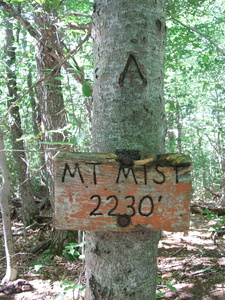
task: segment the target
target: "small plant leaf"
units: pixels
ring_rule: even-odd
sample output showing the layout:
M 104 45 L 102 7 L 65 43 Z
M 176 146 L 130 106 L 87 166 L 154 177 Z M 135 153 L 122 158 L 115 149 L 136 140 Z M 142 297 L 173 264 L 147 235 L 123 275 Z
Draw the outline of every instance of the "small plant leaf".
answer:
M 159 297 L 165 297 L 164 293 L 159 292 L 159 293 L 156 294 L 158 298 Z
M 177 292 L 177 290 L 171 283 L 167 283 L 166 286 L 172 291 Z
M 83 84 L 82 87 L 83 94 L 87 97 L 90 97 L 91 93 L 91 91 L 89 87 L 85 84 Z

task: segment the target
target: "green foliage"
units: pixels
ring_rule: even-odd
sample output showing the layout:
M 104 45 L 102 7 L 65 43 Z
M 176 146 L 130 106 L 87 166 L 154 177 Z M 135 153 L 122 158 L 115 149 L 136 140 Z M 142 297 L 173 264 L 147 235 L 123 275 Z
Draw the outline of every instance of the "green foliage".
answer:
M 170 283 L 168 283 L 166 284 L 167 288 L 168 288 L 172 291 L 177 292 L 177 289 Z
M 75 291 L 75 290 L 79 290 L 81 291 L 85 290 L 85 286 L 79 284 L 75 284 L 74 281 L 64 280 L 62 280 L 61 285 L 62 286 L 64 287 L 64 292 L 60 294 L 59 294 L 55 297 L 58 299 L 64 299 L 66 291 L 71 290 L 71 289 Z
M 224 162 L 224 108 L 224 67 L 225 57 L 223 31 L 224 27 L 224 15 L 225 5 L 223 1 L 205 1 L 167 1 L 168 33 L 166 60 L 165 95 L 168 124 L 167 147 L 167 152 L 183 152 L 188 154 L 192 157 L 193 167 L 193 176 L 194 198 L 204 198 L 208 196 L 206 192 L 205 187 L 213 189 L 216 192 L 223 192 Z
M 78 290 L 83 291 L 85 288 L 85 286 L 79 285 L 74 284 L 74 283 L 73 281 L 63 280 L 62 281 L 62 285 L 63 285 L 67 286 L 64 288 L 65 291 L 71 289 L 75 290 L 76 289 L 80 289 Z
M 83 247 L 84 246 L 83 243 L 79 244 L 75 243 L 70 243 L 69 245 L 65 246 L 65 248 L 63 252 L 63 254 L 67 259 L 69 261 L 74 261 L 80 259 L 80 260 L 84 260 L 85 258 L 85 256 L 79 252 L 79 248 Z
M 213 225 L 211 225 L 211 229 L 216 232 L 218 232 L 220 230 L 225 230 L 225 215 L 219 216 L 218 215 L 218 214 L 211 212 L 207 209 L 206 209 L 202 212 L 207 214 L 206 217 L 208 219 L 215 221 L 215 224 Z
M 35 274 L 44 273 L 44 267 L 47 267 L 52 261 L 52 257 L 50 253 L 49 254 L 49 250 L 45 250 L 38 258 L 36 262 L 34 262 L 32 266 L 29 268 L 34 271 Z
M 83 93 L 86 97 L 90 97 L 91 93 L 91 90 L 89 86 L 85 83 L 82 85 L 82 89 Z
M 15 63 L 12 67 L 15 71 L 17 79 L 17 90 L 18 106 L 22 122 L 23 135 L 19 140 L 23 140 L 27 160 L 28 172 L 32 180 L 32 185 L 37 187 L 41 180 L 45 182 L 44 168 L 42 168 L 43 158 L 44 154 L 43 150 L 47 145 L 44 139 L 45 134 L 52 135 L 60 133 L 68 138 L 56 144 L 52 143 L 55 147 L 64 146 L 70 146 L 70 150 L 81 151 L 89 151 L 90 145 L 89 112 L 87 112 L 86 101 L 90 94 L 92 82 L 91 42 L 87 41 L 68 61 L 71 67 L 66 69 L 62 69 L 61 75 L 54 74 L 50 68 L 46 69 L 46 76 L 57 75 L 53 78 L 59 85 L 58 91 L 63 94 L 64 101 L 67 111 L 67 119 L 69 127 L 46 130 L 42 127 L 38 134 L 34 129 L 35 125 L 39 131 L 41 123 L 39 123 L 40 110 L 37 94 L 39 87 L 38 80 L 40 79 L 37 73 L 36 58 L 36 49 L 37 42 L 23 26 L 14 18 L 10 18 L 13 28 L 15 39 L 14 43 L 16 54 Z M 41 28 L 38 28 L 35 20 L 35 14 L 45 14 L 47 9 L 49 16 L 52 16 L 52 24 L 56 25 L 58 38 L 62 39 L 64 42 L 62 49 L 62 57 L 66 57 L 71 51 L 75 49 L 86 34 L 88 30 L 75 30 L 70 28 L 70 23 L 83 24 L 89 24 L 91 20 L 92 2 L 84 0 L 80 1 L 40 0 L 30 1 L 18 0 L 4 1 L 10 3 L 15 10 L 20 12 L 21 17 L 25 18 L 33 28 L 39 32 Z M 10 98 L 6 84 L 7 60 L 7 56 L 5 52 L 1 50 L 0 70 L 1 68 L 0 83 L 0 93 L 3 100 L 0 103 L 1 119 L 5 116 L 3 121 L 8 124 L 13 121 L 8 119 L 7 112 L 7 102 Z M 8 18 L 9 14 L 4 13 L 3 8 L 0 6 L 0 43 L 4 46 L 7 34 L 5 22 Z M 16 194 L 19 189 L 17 179 L 13 174 L 15 173 L 15 167 L 12 153 L 8 153 L 9 162 L 12 178 L 12 185 Z M 8 134 L 5 141 L 7 149 L 13 150 L 11 145 L 10 134 Z M 28 84 L 28 75 L 30 71 L 32 75 L 32 80 L 31 85 L 38 84 L 32 90 Z M 53 89 L 52 81 L 47 78 L 41 83 Z M 76 75 L 83 80 L 83 84 L 76 80 Z M 33 97 L 33 105 L 31 102 L 31 97 Z M 40 168 L 41 172 L 36 173 Z
M 166 283 L 165 287 L 166 287 L 170 290 L 174 292 L 178 292 L 176 288 L 171 284 L 173 283 L 168 282 L 170 283 Z M 165 294 L 161 292 L 158 292 L 156 293 L 157 297 L 161 299 L 161 298 L 165 298 Z M 158 277 L 156 279 L 157 284 L 162 283 L 163 283 L 163 279 Z

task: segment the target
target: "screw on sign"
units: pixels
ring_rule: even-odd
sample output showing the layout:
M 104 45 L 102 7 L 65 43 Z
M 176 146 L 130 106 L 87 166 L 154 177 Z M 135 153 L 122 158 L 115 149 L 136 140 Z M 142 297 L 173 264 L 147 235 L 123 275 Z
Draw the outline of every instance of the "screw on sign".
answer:
M 143 227 L 153 230 L 184 231 L 188 230 L 189 224 L 190 202 L 192 192 L 190 172 L 191 165 L 189 157 L 183 154 L 164 154 L 160 155 L 128 153 L 130 155 L 95 153 L 78 153 L 62 152 L 54 159 L 55 187 L 55 226 L 59 229 L 71 230 L 128 231 L 137 228 Z
M 117 222 L 118 226 L 123 227 L 128 227 L 126 226 L 130 225 L 131 221 L 131 216 L 125 214 L 123 215 L 119 215 L 117 219 Z

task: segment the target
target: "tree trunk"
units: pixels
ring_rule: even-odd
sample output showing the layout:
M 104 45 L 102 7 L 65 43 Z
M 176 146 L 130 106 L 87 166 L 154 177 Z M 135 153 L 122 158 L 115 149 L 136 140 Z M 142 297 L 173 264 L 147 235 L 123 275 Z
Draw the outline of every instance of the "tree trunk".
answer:
M 41 183 L 39 183 L 38 191 L 36 188 L 33 192 L 36 197 L 40 199 L 42 198 L 47 199 L 48 195 L 48 192 L 46 184 L 46 173 L 45 156 L 44 151 L 45 147 L 41 142 L 40 144 L 41 138 L 41 123 L 40 125 L 41 120 L 41 116 L 40 109 L 39 105 L 36 104 L 36 89 L 35 92 L 31 88 L 33 84 L 32 79 L 32 68 L 30 68 L 28 74 L 27 79 L 27 83 L 29 91 L 29 95 L 30 103 L 32 111 L 32 121 L 33 133 L 36 138 L 38 137 L 38 141 L 35 141 L 36 143 L 37 148 L 39 148 L 39 158 L 41 163 L 42 169 L 40 170 L 41 176 Z
M 164 5 L 164 0 L 95 0 L 93 19 L 94 63 L 93 114 L 92 118 L 93 126 L 93 151 L 115 153 L 117 149 L 136 150 L 143 152 L 164 153 L 165 125 L 165 119 L 163 93 L 165 36 Z M 141 229 L 127 233 L 115 232 L 87 232 L 86 264 L 87 290 L 86 294 L 87 300 L 96 299 L 121 299 L 154 300 L 156 292 L 157 250 L 160 233 Z
M 23 134 L 20 115 L 19 109 L 19 105 L 14 105 L 10 110 L 10 131 L 11 135 L 12 147 L 15 150 L 20 150 L 20 152 L 13 152 L 14 164 L 16 171 L 19 187 L 20 196 L 22 201 L 22 213 L 23 221 L 25 226 L 30 225 L 34 220 L 38 212 L 37 207 L 35 203 L 31 185 L 30 181 L 25 179 L 29 178 L 28 177 L 28 166 L 26 160 L 26 156 L 24 151 L 24 147 L 23 140 L 20 140 Z M 8 101 L 8 107 L 11 107 L 17 99 L 17 80 L 15 70 L 16 54 L 15 41 L 12 24 L 11 22 L 6 20 L 6 41 L 7 69 L 7 73 Z
M 182 126 L 180 112 L 180 105 L 178 100 L 176 100 L 176 124 L 178 136 L 177 139 L 177 145 L 178 153 L 182 153 L 183 152 L 182 137 Z
M 41 115 L 41 126 L 43 133 L 43 138 L 44 142 L 49 142 L 49 144 L 45 144 L 45 154 L 48 188 L 48 197 L 53 207 L 54 192 L 53 187 L 54 177 L 52 163 L 52 158 L 56 153 L 56 149 L 57 145 L 52 145 L 51 142 L 61 142 L 66 141 L 66 136 L 63 129 L 66 125 L 66 113 L 65 109 L 60 77 L 61 77 L 61 69 L 58 65 L 58 61 L 54 59 L 50 53 L 56 51 L 53 46 L 57 47 L 58 43 L 56 27 L 53 22 L 56 22 L 56 18 L 51 11 L 40 13 L 36 13 L 35 18 L 35 22 L 41 33 L 41 40 L 38 46 L 36 58 L 38 75 L 39 79 L 41 79 L 48 76 L 48 80 L 41 83 L 38 87 L 37 94 L 39 102 Z M 63 242 L 66 237 L 66 232 L 62 232 L 58 230 L 54 230 L 53 233 L 52 242 L 50 247 L 53 254 L 61 254 L 63 247 Z
M 38 126 L 39 122 L 38 118 L 40 114 L 39 109 L 36 104 L 35 97 L 35 93 L 31 88 L 33 83 L 32 82 L 32 70 L 33 69 L 29 68 L 27 79 L 27 83 L 29 91 L 29 95 L 30 103 L 32 111 L 32 118 L 33 132 L 35 136 L 38 136 L 39 132 L 40 134 L 40 129 Z
M 8 199 L 10 191 L 10 176 L 8 167 L 7 163 L 7 159 L 4 150 L 3 132 L 0 127 L 0 164 L 1 174 L 2 180 L 1 179 L 0 197 L 0 206 L 2 217 L 3 229 L 5 245 L 6 261 L 7 263 L 6 274 L 2 280 L 2 283 L 6 283 L 15 280 L 17 277 L 17 265 L 12 234 L 11 230 L 10 213 L 8 202 Z

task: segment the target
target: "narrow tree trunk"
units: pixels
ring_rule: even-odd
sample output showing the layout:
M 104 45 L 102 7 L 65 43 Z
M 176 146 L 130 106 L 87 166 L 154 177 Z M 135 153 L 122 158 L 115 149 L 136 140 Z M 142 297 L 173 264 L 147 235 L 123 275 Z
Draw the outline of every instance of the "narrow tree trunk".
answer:
M 16 105 L 11 108 L 10 113 L 10 129 L 12 144 L 12 148 L 16 150 L 22 150 L 19 152 L 13 152 L 13 156 L 15 163 L 14 165 L 15 167 L 18 180 L 20 196 L 22 201 L 22 212 L 24 225 L 27 226 L 33 222 L 38 212 L 34 199 L 31 184 L 29 180 L 25 181 L 28 177 L 28 166 L 26 162 L 26 156 L 24 150 L 24 145 L 22 140 L 20 140 L 23 134 L 20 115 L 19 108 L 20 106 Z M 6 20 L 6 41 L 7 69 L 7 78 L 8 96 L 9 98 L 8 103 L 8 107 L 11 107 L 17 99 L 17 80 L 15 70 L 14 71 L 15 66 L 14 66 L 16 59 L 15 39 L 14 37 L 12 23 Z
M 94 69 L 95 73 L 93 95 L 93 151 L 115 153 L 117 149 L 138 150 L 142 152 L 163 153 L 164 149 L 165 127 L 165 121 L 163 91 L 165 34 L 164 8 L 164 0 L 95 0 L 93 20 L 94 58 Z M 118 300 L 130 299 L 143 300 L 153 300 L 156 296 L 157 247 L 160 233 L 142 229 L 126 233 L 110 232 L 87 232 L 86 268 L 87 286 L 87 300 L 107 299 Z
M 7 159 L 4 150 L 3 132 L 0 127 L 0 166 L 2 181 L 1 180 L 0 197 L 0 206 L 2 217 L 3 229 L 5 245 L 6 261 L 7 263 L 6 274 L 2 280 L 2 283 L 6 283 L 15 280 L 17 277 L 17 265 L 12 234 L 11 229 L 10 212 L 8 203 L 8 199 L 10 191 L 10 176 L 8 167 L 7 163 Z
M 180 106 L 178 100 L 176 100 L 176 124 L 178 136 L 177 139 L 177 144 L 178 152 L 181 153 L 183 152 L 182 137 L 182 128 L 180 112 Z
M 30 68 L 28 73 L 27 80 L 28 89 L 30 89 L 29 94 L 30 103 L 32 111 L 32 118 L 33 132 L 36 137 L 40 132 L 40 128 L 38 126 L 39 122 L 38 120 L 39 114 L 39 110 L 37 105 L 36 104 L 35 98 L 35 94 L 33 90 L 31 88 L 33 83 L 32 82 L 32 69 Z
M 36 190 L 33 191 L 35 196 L 39 198 L 42 198 L 47 199 L 48 195 L 48 192 L 46 184 L 46 173 L 45 156 L 44 152 L 45 146 L 41 143 L 37 141 L 42 141 L 41 136 L 42 135 L 41 130 L 41 117 L 40 108 L 38 104 L 37 106 L 35 93 L 31 88 L 33 84 L 32 79 L 32 70 L 30 67 L 27 78 L 27 83 L 29 91 L 29 95 L 30 103 L 32 111 L 32 116 L 33 132 L 35 137 L 39 139 L 36 141 L 37 145 L 37 148 L 39 148 L 39 156 L 42 168 L 41 173 L 41 183 L 40 183 L 38 191 Z

